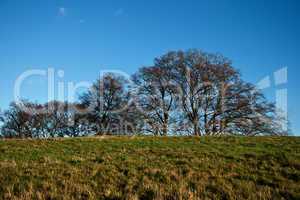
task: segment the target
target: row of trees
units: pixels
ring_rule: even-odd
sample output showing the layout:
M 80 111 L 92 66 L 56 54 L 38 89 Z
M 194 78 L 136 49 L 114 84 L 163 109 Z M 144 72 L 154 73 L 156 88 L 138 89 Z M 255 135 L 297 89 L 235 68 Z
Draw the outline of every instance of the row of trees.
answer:
M 246 135 L 257 135 L 261 134 L 282 135 L 288 134 L 280 125 L 283 119 L 279 119 L 276 115 L 274 103 L 268 103 L 262 93 L 255 88 L 255 86 L 242 80 L 240 74 L 232 66 L 231 61 L 218 54 L 211 54 L 196 50 L 172 51 L 154 60 L 154 65 L 142 68 L 129 80 L 121 75 L 110 73 L 106 74 L 94 83 L 87 93 L 82 94 L 79 102 L 73 103 L 52 101 L 43 105 L 24 101 L 20 104 L 12 103 L 9 109 L 1 116 L 2 126 L 2 136 L 26 138 L 37 137 L 46 137 L 81 136 L 89 134 L 103 135 L 108 134 L 136 134 L 171 135 L 179 134 L 200 136 L 205 135 L 237 134 Z

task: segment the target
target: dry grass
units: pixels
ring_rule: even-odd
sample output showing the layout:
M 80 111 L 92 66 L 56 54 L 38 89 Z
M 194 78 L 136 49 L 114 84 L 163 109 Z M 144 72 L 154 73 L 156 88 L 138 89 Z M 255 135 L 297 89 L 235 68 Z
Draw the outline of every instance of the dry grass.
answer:
M 208 137 L 199 138 L 185 137 L 164 138 L 144 137 L 111 137 L 107 138 L 89 138 L 46 140 L 12 140 L 0 141 L 0 199 L 7 199 L 135 199 L 179 199 L 300 199 L 300 138 L 292 137 L 254 137 L 250 138 L 242 137 L 222 137 L 218 138 Z

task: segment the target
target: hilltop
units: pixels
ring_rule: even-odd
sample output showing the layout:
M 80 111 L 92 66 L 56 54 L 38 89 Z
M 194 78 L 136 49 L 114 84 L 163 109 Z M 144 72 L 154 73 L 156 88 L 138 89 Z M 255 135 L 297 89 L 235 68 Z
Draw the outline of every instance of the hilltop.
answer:
M 98 138 L 57 139 L 45 140 L 0 140 L 0 199 L 6 199 L 277 199 L 300 199 L 300 138 L 296 137 L 116 137 Z

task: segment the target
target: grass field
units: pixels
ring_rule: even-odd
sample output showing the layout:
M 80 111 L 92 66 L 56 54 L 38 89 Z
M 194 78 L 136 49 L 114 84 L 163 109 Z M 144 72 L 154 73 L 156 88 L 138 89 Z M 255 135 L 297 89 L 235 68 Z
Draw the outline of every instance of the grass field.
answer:
M 108 199 L 112 200 L 125 199 L 217 199 L 300 199 L 300 138 L 292 137 L 220 137 L 216 138 L 210 137 L 195 138 L 191 137 L 157 138 L 151 137 L 110 137 L 106 138 L 88 138 L 49 140 L 0 140 L 0 199 Z

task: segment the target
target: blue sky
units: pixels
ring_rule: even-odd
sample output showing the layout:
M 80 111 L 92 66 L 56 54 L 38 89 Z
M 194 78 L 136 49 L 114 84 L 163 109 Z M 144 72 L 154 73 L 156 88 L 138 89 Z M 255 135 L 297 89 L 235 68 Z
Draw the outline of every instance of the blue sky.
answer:
M 5 109 L 13 99 L 14 84 L 17 77 L 25 71 L 31 69 L 45 69 L 52 67 L 56 70 L 64 70 L 64 79 L 56 78 L 56 86 L 58 81 L 69 82 L 92 81 L 97 78 L 101 70 L 120 70 L 130 74 L 136 71 L 139 67 L 152 64 L 153 58 L 171 50 L 197 48 L 210 52 L 219 52 L 232 60 L 235 67 L 241 72 L 244 79 L 255 84 L 268 75 L 271 79 L 272 86 L 263 90 L 270 101 L 274 101 L 276 89 L 288 88 L 288 112 L 294 134 L 300 134 L 300 97 L 299 93 L 300 73 L 299 63 L 300 49 L 300 3 L 296 0 L 189 0 L 153 0 L 149 1 L 143 0 L 119 1 L 110 0 L 104 1 L 81 1 L 77 0 L 67 1 L 0 0 L 0 109 Z M 47 78 L 35 76 L 23 83 L 22 90 L 22 97 L 35 101 L 44 102 L 47 98 Z M 288 67 L 288 82 L 274 87 L 273 73 L 283 67 Z

